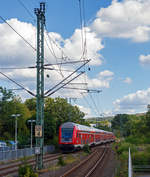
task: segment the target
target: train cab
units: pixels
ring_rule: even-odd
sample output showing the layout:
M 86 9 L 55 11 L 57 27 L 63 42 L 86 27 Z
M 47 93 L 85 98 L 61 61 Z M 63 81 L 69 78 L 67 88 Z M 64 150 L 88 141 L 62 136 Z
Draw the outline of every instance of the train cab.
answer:
M 74 146 L 73 144 L 74 140 L 74 136 L 72 136 L 76 133 L 74 133 L 75 129 L 74 128 L 74 124 L 73 124 L 69 122 L 68 122 L 64 124 L 59 128 L 59 141 L 60 149 L 64 151 L 72 151 L 74 150 Z

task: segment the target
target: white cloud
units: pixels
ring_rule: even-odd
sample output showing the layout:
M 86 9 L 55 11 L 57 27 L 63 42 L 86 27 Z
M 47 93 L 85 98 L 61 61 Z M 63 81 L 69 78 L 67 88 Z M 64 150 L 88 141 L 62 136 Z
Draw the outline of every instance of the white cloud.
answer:
M 1 40 L 0 47 L 0 62 L 1 66 L 12 66 L 10 67 L 17 66 L 28 66 L 31 64 L 35 64 L 35 54 L 34 50 L 25 43 L 6 23 L 2 23 L 1 25 L 0 23 L 0 42 Z M 11 19 L 6 21 L 25 38 L 31 45 L 35 46 L 35 27 L 30 24 L 23 22 L 21 22 L 16 19 Z
M 1 50 L 0 51 L 0 58 L 1 66 L 9 65 L 14 66 L 24 66 L 24 64 L 35 64 L 36 56 L 36 52 L 27 44 L 5 23 L 1 23 L 0 26 L 0 42 L 1 40 L 0 46 Z M 62 52 L 61 47 L 63 49 L 65 54 L 71 59 L 75 59 L 77 60 L 81 58 L 82 54 L 82 42 L 81 31 L 80 29 L 76 29 L 74 33 L 71 37 L 67 39 L 63 39 L 60 34 L 52 32 L 48 33 L 52 39 L 51 44 L 50 43 L 48 38 L 46 34 L 45 35 L 46 39 L 45 46 L 45 57 L 48 61 L 55 62 L 56 62 L 56 60 L 54 56 L 50 52 L 46 44 L 47 42 L 51 48 L 51 45 L 57 57 L 62 57 Z M 92 32 L 89 28 L 86 28 L 86 32 L 87 54 L 87 58 L 91 60 L 90 65 L 100 65 L 102 62 L 103 57 L 99 54 L 99 51 L 105 47 L 102 45 L 102 41 L 98 36 L 97 38 L 96 33 Z M 11 19 L 6 21 L 29 42 L 32 46 L 36 48 L 35 43 L 36 45 L 36 28 L 31 24 L 24 22 L 20 22 L 19 20 L 15 19 Z M 55 40 L 56 46 L 54 43 Z
M 87 55 L 87 59 L 91 59 L 90 65 L 101 65 L 103 57 L 100 55 L 99 51 L 105 47 L 102 45 L 102 41 L 101 38 L 97 37 L 96 33 L 93 32 L 89 29 L 91 28 L 85 28 L 86 32 L 86 37 Z M 71 57 L 75 57 L 73 58 L 80 59 L 81 57 L 83 52 L 82 47 L 82 42 L 81 31 L 80 29 L 76 29 L 74 33 L 71 37 L 71 38 L 65 40 L 64 43 L 64 49 L 65 53 L 66 53 Z
M 92 113 L 90 108 L 85 107 L 81 105 L 75 105 L 78 106 L 81 111 L 85 113 L 85 117 L 88 117 L 86 116 L 91 117 L 91 115 Z
M 143 65 L 150 65 L 150 55 L 140 55 L 139 58 L 140 63 Z
M 150 22 L 150 0 L 124 0 L 121 2 L 116 1 L 118 0 L 114 0 L 110 6 L 109 7 L 100 9 L 97 14 L 97 17 L 91 26 L 96 32 L 97 33 L 104 37 L 124 38 L 128 38 L 136 42 L 144 42 L 150 40 L 150 26 L 149 28 Z
M 135 93 L 134 93 L 127 95 L 120 99 L 118 99 L 113 103 L 115 107 L 115 111 L 117 112 L 128 113 L 133 113 L 146 111 L 147 106 L 150 102 L 150 88 L 146 89 L 148 90 L 140 90 Z
M 0 23 L 0 42 L 1 40 L 0 46 L 1 50 L 0 51 L 0 63 L 1 67 L 17 67 L 36 66 L 36 52 L 17 35 L 6 23 Z M 81 36 L 81 29 L 76 29 L 74 33 L 71 37 L 67 39 L 63 39 L 60 34 L 52 32 L 48 33 L 53 40 L 50 42 L 47 35 L 45 34 L 46 39 L 45 46 L 45 54 L 46 62 L 52 63 L 61 62 L 63 61 L 55 58 L 54 53 L 50 52 L 46 43 L 51 47 L 51 51 L 53 50 L 56 56 L 60 58 L 62 57 L 62 50 L 59 49 L 62 48 L 65 54 L 69 56 L 70 60 L 79 60 L 82 55 L 82 50 L 81 43 L 82 45 Z M 88 28 L 86 28 L 87 42 L 87 58 L 92 60 L 88 65 L 101 65 L 103 57 L 100 55 L 99 51 L 103 48 L 102 41 L 97 35 Z M 3 72 L 16 81 L 28 88 L 35 90 L 36 86 L 36 70 L 29 69 L 21 70 L 13 69 L 15 70 L 3 70 Z M 55 84 L 59 82 L 71 73 L 64 71 L 60 71 L 64 69 L 70 70 L 74 70 L 80 65 L 70 65 L 64 66 L 60 66 L 50 66 L 50 68 L 54 68 L 59 71 L 49 70 L 45 70 L 45 76 L 49 74 L 49 78 L 45 77 L 45 89 L 52 88 Z M 36 28 L 31 24 L 24 22 L 22 22 L 16 19 L 11 19 L 6 21 L 17 31 L 34 47 L 36 43 Z M 64 91 L 65 94 L 73 94 L 76 92 L 72 90 L 73 91 Z M 83 79 L 78 78 L 79 83 Z M 55 45 L 53 41 L 55 41 Z M 74 74 L 77 75 L 77 73 Z M 104 85 L 106 84 L 101 84 Z
M 88 88 L 108 88 L 110 87 L 110 83 L 113 79 L 114 73 L 108 70 L 104 70 L 104 71 L 99 72 L 95 78 L 91 78 L 87 76 L 88 75 L 82 77 L 83 82 L 85 80 L 86 80 L 88 84 Z
M 115 74 L 114 73 L 108 70 L 106 70 L 99 73 L 100 78 L 111 77 Z
M 124 83 L 131 84 L 132 83 L 132 79 L 128 77 L 126 77 L 123 81 Z

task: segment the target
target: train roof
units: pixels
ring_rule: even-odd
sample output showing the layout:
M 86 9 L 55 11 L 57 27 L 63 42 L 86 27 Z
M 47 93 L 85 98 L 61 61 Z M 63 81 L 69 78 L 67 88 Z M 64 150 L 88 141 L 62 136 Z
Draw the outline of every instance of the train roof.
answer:
M 67 123 L 63 123 L 61 126 L 61 128 L 72 128 L 77 127 L 78 130 L 85 131 L 101 132 L 106 133 L 113 133 L 111 132 L 106 131 L 99 129 L 95 129 L 97 128 L 89 127 L 84 125 L 76 124 L 78 123 L 69 122 L 65 122 Z

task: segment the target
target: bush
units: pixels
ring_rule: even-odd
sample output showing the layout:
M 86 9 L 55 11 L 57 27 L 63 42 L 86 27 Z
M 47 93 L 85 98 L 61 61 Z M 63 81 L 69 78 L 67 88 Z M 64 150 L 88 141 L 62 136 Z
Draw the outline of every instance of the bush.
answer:
M 62 156 L 61 155 L 58 159 L 58 163 L 57 164 L 61 166 L 64 166 L 65 164 L 65 162 Z
M 122 154 L 120 156 L 120 160 L 124 161 L 128 161 L 128 157 L 129 155 L 127 151 L 126 151 L 122 152 Z
M 90 153 L 91 151 L 89 145 L 85 144 L 87 145 L 84 145 L 83 150 L 85 153 Z
M 150 147 L 149 144 L 146 148 L 146 152 L 150 153 Z
M 131 136 L 133 135 L 130 136 L 126 138 L 126 142 L 138 145 L 141 144 L 150 144 L 150 139 L 148 135 L 148 137 L 143 135 L 144 136 Z M 140 138 L 139 139 L 139 137 L 140 137 Z
M 119 154 L 119 155 L 123 153 L 124 152 L 128 152 L 129 150 L 129 146 L 132 153 L 133 152 L 137 152 L 137 149 L 135 145 L 133 144 L 132 144 L 125 142 L 121 142 L 115 145 L 117 146 L 116 150 L 117 154 Z
M 32 166 L 28 165 L 25 159 L 23 163 L 21 166 L 20 166 L 18 171 L 19 177 L 38 177 L 38 174 L 34 172 L 34 169 L 33 171 Z
M 150 153 L 148 152 L 143 151 L 139 152 L 133 153 L 132 158 L 133 165 L 148 165 L 150 162 Z

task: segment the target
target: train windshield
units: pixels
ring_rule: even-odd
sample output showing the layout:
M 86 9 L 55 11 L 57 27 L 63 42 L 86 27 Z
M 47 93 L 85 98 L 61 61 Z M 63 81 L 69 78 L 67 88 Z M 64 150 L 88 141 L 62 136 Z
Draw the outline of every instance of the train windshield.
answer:
M 67 142 L 72 141 L 73 132 L 73 128 L 62 128 L 61 135 L 62 140 L 63 142 Z

